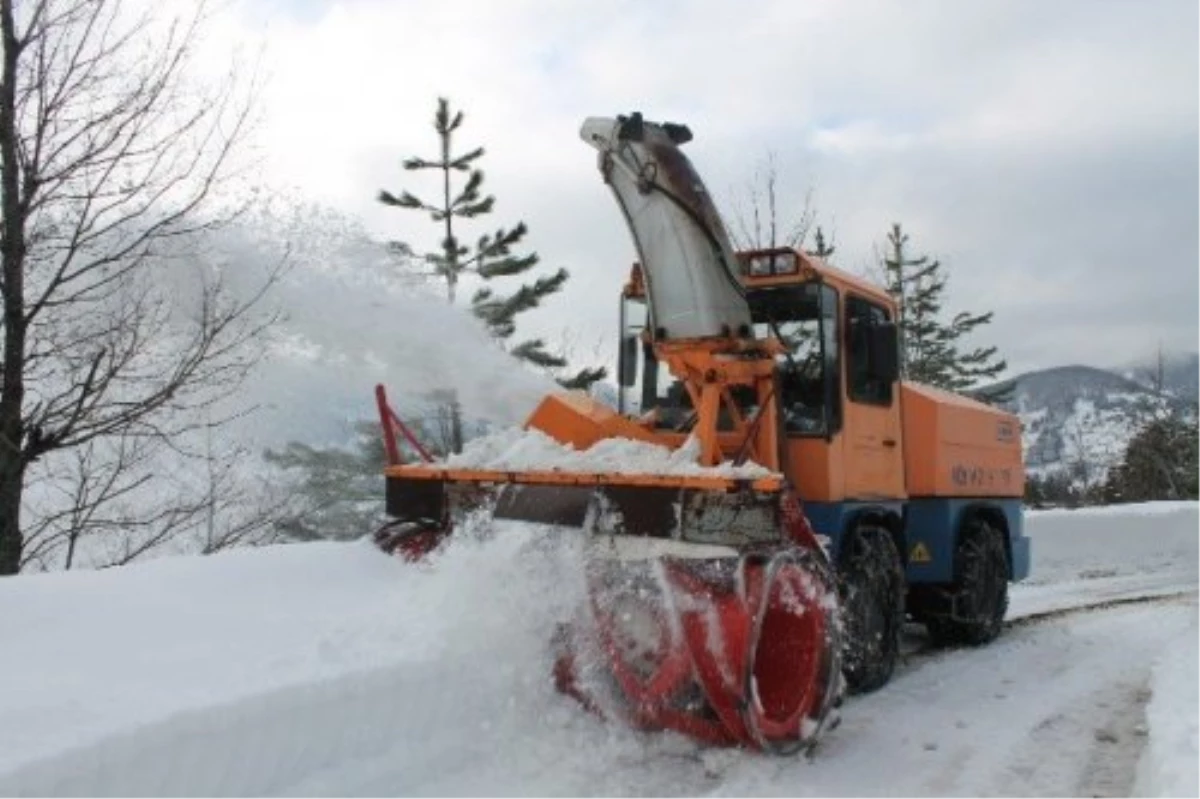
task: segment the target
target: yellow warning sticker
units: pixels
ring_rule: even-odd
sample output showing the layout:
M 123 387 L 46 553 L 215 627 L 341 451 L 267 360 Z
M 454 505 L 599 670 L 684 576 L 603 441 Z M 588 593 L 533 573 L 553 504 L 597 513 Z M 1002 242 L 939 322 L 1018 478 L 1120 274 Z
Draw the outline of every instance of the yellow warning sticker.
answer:
M 926 563 L 931 562 L 932 558 L 930 552 L 923 542 L 917 542 L 911 550 L 909 557 L 910 562 L 917 563 Z

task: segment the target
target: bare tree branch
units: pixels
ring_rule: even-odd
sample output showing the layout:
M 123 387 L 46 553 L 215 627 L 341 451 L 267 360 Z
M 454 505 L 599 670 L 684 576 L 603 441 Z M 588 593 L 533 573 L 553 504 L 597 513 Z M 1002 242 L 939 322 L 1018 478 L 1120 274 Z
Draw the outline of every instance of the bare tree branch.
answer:
M 275 318 L 261 311 L 264 298 L 281 274 L 282 264 L 264 275 L 259 289 L 237 295 L 227 288 L 219 270 L 196 255 L 202 236 L 235 218 L 240 209 L 214 213 L 214 193 L 238 172 L 237 153 L 252 124 L 257 77 L 231 71 L 222 82 L 200 84 L 190 69 L 210 11 L 209 2 L 132 8 L 120 0 L 0 0 L 3 63 L 0 78 L 0 279 L 3 342 L 0 381 L 0 575 L 46 559 L 65 546 L 64 565 L 72 565 L 80 537 L 120 528 L 128 534 L 110 562 L 128 562 L 193 527 L 213 504 L 182 491 L 178 499 L 131 514 L 125 504 L 162 475 L 146 472 L 148 453 L 177 449 L 182 437 L 212 424 L 211 409 L 231 396 L 262 354 L 261 335 Z M 38 480 L 44 502 L 26 531 L 21 519 L 26 482 Z M 32 465 L 54 457 L 57 463 L 31 476 Z M 252 526 L 222 540 L 243 540 Z M 208 473 L 213 480 L 224 472 L 215 463 Z
M 799 208 L 793 211 L 781 211 L 779 193 L 779 171 L 776 153 L 770 151 L 756 167 L 745 188 L 743 197 L 734 196 L 732 222 L 729 233 L 733 244 L 737 250 L 773 249 L 778 247 L 803 248 L 816 225 L 816 213 L 813 203 L 813 189 L 808 189 Z

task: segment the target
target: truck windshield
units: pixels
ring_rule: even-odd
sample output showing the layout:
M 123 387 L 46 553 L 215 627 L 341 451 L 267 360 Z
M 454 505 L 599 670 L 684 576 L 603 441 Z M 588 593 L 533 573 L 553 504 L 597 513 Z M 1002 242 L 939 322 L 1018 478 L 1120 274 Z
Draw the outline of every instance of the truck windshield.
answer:
M 837 298 L 833 289 L 815 282 L 785 286 L 756 288 L 747 291 L 756 337 L 777 337 L 789 350 L 777 357 L 781 391 L 781 410 L 788 433 L 826 436 L 837 429 Z
M 827 435 L 839 429 L 837 379 L 837 295 L 833 289 L 812 282 L 779 287 L 748 289 L 747 294 L 756 338 L 779 338 L 790 350 L 777 358 L 781 390 L 780 408 L 788 433 L 795 435 Z M 638 413 L 657 408 L 659 425 L 671 428 L 686 424 L 691 415 L 691 402 L 681 383 L 656 361 L 651 347 L 639 339 L 646 322 L 645 302 L 640 299 L 623 299 L 621 313 L 622 338 L 637 340 L 621 357 L 632 379 L 619 387 L 618 406 L 621 413 Z M 734 393 L 745 414 L 754 412 L 753 399 Z

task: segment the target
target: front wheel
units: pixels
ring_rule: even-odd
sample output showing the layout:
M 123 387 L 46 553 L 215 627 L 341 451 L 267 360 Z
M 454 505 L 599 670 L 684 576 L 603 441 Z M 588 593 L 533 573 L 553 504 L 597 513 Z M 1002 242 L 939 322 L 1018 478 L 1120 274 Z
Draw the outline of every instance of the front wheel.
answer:
M 976 646 L 988 643 L 1000 634 L 1008 604 L 1008 586 L 1009 572 L 1003 532 L 984 521 L 975 519 L 964 529 L 955 553 L 955 581 L 951 589 L 951 612 L 947 615 L 930 616 L 926 621 L 931 640 L 938 645 L 964 644 Z
M 843 672 L 848 688 L 854 693 L 864 693 L 878 689 L 889 681 L 899 657 L 900 635 L 904 620 L 904 592 L 905 582 L 902 562 L 891 536 L 885 528 L 874 526 L 860 526 L 851 533 L 840 558 L 839 590 L 843 612 L 844 638 Z

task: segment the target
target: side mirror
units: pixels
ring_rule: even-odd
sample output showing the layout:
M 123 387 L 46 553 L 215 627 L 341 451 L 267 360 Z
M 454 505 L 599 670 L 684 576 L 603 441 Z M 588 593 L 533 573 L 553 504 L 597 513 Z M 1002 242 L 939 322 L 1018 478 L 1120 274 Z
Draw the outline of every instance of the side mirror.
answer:
M 619 382 L 622 387 L 633 387 L 637 382 L 638 362 L 637 358 L 639 341 L 637 335 L 628 335 L 622 339 L 618 355 L 618 374 Z
M 867 350 L 868 370 L 871 376 L 890 384 L 900 377 L 898 331 L 895 323 L 888 321 L 874 321 L 867 327 Z

